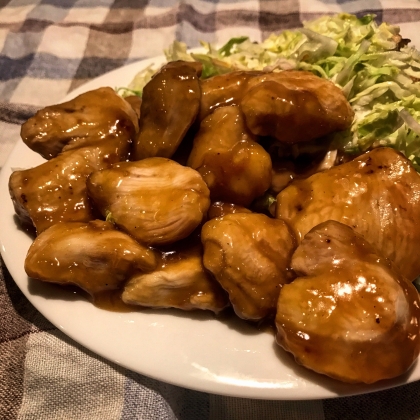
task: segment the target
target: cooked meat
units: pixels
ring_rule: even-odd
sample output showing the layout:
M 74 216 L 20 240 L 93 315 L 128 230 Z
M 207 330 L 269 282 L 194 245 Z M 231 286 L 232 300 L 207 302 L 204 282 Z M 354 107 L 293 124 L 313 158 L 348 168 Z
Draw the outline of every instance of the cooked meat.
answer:
M 23 224 L 33 224 L 38 234 L 56 223 L 69 221 L 80 222 L 86 222 L 96 217 L 92 209 L 86 191 L 86 180 L 91 172 L 108 167 L 113 163 L 127 159 L 129 153 L 130 143 L 125 139 L 118 137 L 100 142 L 93 145 L 67 151 L 36 167 L 29 169 L 12 172 L 9 182 L 9 190 L 17 215 Z
M 170 244 L 186 237 L 200 224 L 210 205 L 209 191 L 205 183 L 196 171 L 165 158 L 149 158 L 140 161 L 132 162 L 124 162 L 114 165 L 109 169 L 93 173 L 88 179 L 87 184 L 89 195 L 105 217 L 111 217 L 118 227 L 131 235 L 140 242 L 150 245 Z
M 37 152 L 47 159 L 51 159 L 63 151 L 92 145 L 110 138 L 118 138 L 128 141 L 134 140 L 138 129 L 138 119 L 132 108 L 126 101 L 116 94 L 114 90 L 108 87 L 104 87 L 82 94 L 70 101 L 60 104 L 47 107 L 39 111 L 31 118 L 22 125 L 21 136 L 24 142 L 33 150 Z
M 241 110 L 244 114 L 247 126 L 254 135 L 271 136 L 282 142 L 293 143 L 312 140 L 339 130 L 348 129 L 353 120 L 354 112 L 341 90 L 331 82 L 308 72 L 300 71 L 285 71 L 269 73 L 255 77 L 249 82 L 249 87 L 240 103 Z
M 295 241 L 286 223 L 261 214 L 235 213 L 211 220 L 205 223 L 202 229 L 202 241 L 204 248 L 204 266 L 214 275 L 216 279 L 229 294 L 229 298 L 236 314 L 243 319 L 258 320 L 274 315 L 278 297 L 281 286 L 289 281 L 288 271 L 291 255 L 295 247 Z
M 98 220 L 87 223 L 62 223 L 52 226 L 37 237 L 29 249 L 25 262 L 25 269 L 29 277 L 48 282 L 63 284 L 74 284 L 91 294 L 119 288 L 133 273 L 153 270 L 158 263 L 153 251 L 139 244 L 128 235 L 115 229 L 111 223 Z
M 210 310 L 217 313 L 229 305 L 229 301 L 225 291 L 221 287 L 204 268 L 202 262 L 202 246 L 198 244 L 189 247 L 168 257 L 158 269 L 150 273 L 134 275 L 125 286 L 121 297 L 125 303 L 157 308 L 166 308 L 170 307 L 186 310 L 200 309 L 205 310 Z
M 346 382 L 355 383 L 359 382 L 370 383 L 400 375 L 407 370 L 418 356 L 420 349 L 419 324 L 420 319 L 419 296 L 414 286 L 408 282 L 361 236 L 345 225 L 334 221 L 328 221 L 317 226 L 308 233 L 292 257 L 291 266 L 299 277 L 281 288 L 276 317 L 277 341 L 282 347 L 293 354 L 299 363 L 311 369 Z
M 139 96 L 135 95 L 131 95 L 124 98 L 128 102 L 135 112 L 137 116 L 137 118 L 140 118 L 140 111 L 142 99 Z
M 296 177 L 296 172 L 292 165 L 282 165 L 284 166 L 277 165 L 273 165 L 272 175 L 271 179 L 270 190 L 273 194 L 277 194 L 289 185 Z
M 420 273 L 420 248 L 414 244 L 420 244 L 420 176 L 404 156 L 391 148 L 377 148 L 351 161 L 316 174 L 304 180 L 295 181 L 278 194 L 277 199 L 276 217 L 286 220 L 294 230 L 299 241 L 316 225 L 327 220 L 336 220 L 351 227 L 379 250 L 380 253 L 394 262 L 398 270 L 412 282 Z
M 240 101 L 247 90 L 249 81 L 258 75 L 265 74 L 259 71 L 235 71 L 233 72 L 205 79 L 200 81 L 202 91 L 200 109 L 199 120 L 201 121 L 219 107 L 232 106 L 239 105 Z
M 188 130 L 194 122 L 199 111 L 201 91 L 198 79 L 201 69 L 201 64 L 179 61 L 167 63 L 158 73 L 156 73 L 149 83 L 144 87 L 140 112 L 139 134 L 134 144 L 134 159 L 138 160 L 150 157 L 165 157 L 170 158 L 174 154 Z
M 200 129 L 195 138 L 192 150 L 187 164 L 199 172 L 209 187 L 212 200 L 220 200 L 246 206 L 266 191 L 271 184 L 271 158 L 264 148 L 255 141 L 255 137 L 245 127 L 243 118 L 237 106 L 218 108 L 201 123 Z

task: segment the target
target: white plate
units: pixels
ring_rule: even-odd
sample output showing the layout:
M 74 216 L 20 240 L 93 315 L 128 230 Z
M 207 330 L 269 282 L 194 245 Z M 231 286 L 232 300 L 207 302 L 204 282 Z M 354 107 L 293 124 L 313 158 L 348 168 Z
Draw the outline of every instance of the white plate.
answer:
M 24 260 L 32 239 L 15 223 L 13 206 L 8 193 L 8 179 L 13 168 L 18 168 L 35 166 L 44 160 L 30 150 L 20 140 L 10 156 L 0 176 L 0 236 L 2 256 L 15 282 L 30 301 L 43 315 L 66 334 L 87 348 L 111 361 L 137 372 L 175 385 L 211 393 L 242 397 L 266 399 L 306 399 L 325 398 L 363 393 L 395 386 L 420 379 L 420 365 L 416 365 L 403 377 L 371 386 L 354 386 L 341 383 L 311 372 L 297 365 L 292 358 L 277 346 L 271 333 L 261 332 L 239 320 L 217 320 L 209 313 L 183 313 L 179 311 L 169 310 L 116 313 L 99 309 L 78 296 L 57 286 L 29 280 L 24 271 Z M 127 66 L 100 77 L 73 92 L 66 100 L 85 91 L 104 86 L 116 87 L 126 85 L 140 69 L 152 63 L 158 64 L 163 61 L 162 57 Z M 402 33 L 415 39 L 415 25 L 410 24 L 403 28 Z

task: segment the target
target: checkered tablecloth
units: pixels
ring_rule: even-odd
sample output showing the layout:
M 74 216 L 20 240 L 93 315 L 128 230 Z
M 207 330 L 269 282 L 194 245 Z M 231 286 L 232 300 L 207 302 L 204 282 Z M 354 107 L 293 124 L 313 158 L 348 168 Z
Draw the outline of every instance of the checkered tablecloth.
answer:
M 199 46 L 199 39 L 221 44 L 234 35 L 245 34 L 257 41 L 278 30 L 301 26 L 302 22 L 324 14 L 344 11 L 357 14 L 374 13 L 379 21 L 398 23 L 420 22 L 420 2 L 415 0 L 241 0 L 141 0 L 137 1 L 123 0 L 0 0 L 0 168 L 19 137 L 19 125 L 39 107 L 57 102 L 73 89 L 106 72 L 140 59 L 160 54 L 173 39 L 184 41 L 190 47 Z M 91 420 L 124 419 L 237 420 L 260 419 L 264 420 L 379 419 L 420 419 L 420 382 L 389 390 L 356 397 L 310 401 L 275 401 L 251 400 L 206 394 L 169 385 L 126 370 L 93 354 L 67 337 L 36 311 L 19 290 L 0 258 L 0 419 L 87 419 Z

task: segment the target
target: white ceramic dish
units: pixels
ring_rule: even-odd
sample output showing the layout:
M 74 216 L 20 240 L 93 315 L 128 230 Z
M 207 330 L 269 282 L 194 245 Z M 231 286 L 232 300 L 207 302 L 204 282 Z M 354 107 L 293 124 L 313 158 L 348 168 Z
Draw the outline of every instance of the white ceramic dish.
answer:
M 208 313 L 184 313 L 172 310 L 150 310 L 127 313 L 117 313 L 99 309 L 75 294 L 56 286 L 29 280 L 24 270 L 24 260 L 32 239 L 16 224 L 13 207 L 8 192 L 8 179 L 13 168 L 36 166 L 44 160 L 19 141 L 0 174 L 0 230 L 1 252 L 9 271 L 23 293 L 41 313 L 66 334 L 87 348 L 111 361 L 148 376 L 176 385 L 206 392 L 241 397 L 267 399 L 315 399 L 357 394 L 388 388 L 420 379 L 420 364 L 415 365 L 404 377 L 371 386 L 358 386 L 343 384 L 309 371 L 297 365 L 292 358 L 277 346 L 271 333 L 258 331 L 244 322 L 234 319 L 218 320 Z M 73 92 L 65 100 L 69 99 L 85 91 L 104 86 L 116 87 L 126 85 L 140 69 L 152 63 L 159 64 L 164 59 L 161 57 L 129 65 L 98 78 Z M 403 25 L 402 34 L 416 40 L 415 24 Z

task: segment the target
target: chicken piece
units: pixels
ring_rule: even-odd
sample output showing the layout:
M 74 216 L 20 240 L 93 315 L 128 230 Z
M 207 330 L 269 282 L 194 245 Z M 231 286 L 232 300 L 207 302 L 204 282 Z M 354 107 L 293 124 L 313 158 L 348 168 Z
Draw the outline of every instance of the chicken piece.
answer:
M 21 136 L 26 145 L 40 154 L 46 159 L 51 159 L 63 151 L 93 145 L 98 142 L 102 142 L 107 139 L 117 138 L 127 141 L 134 140 L 138 131 L 138 119 L 132 107 L 109 87 L 104 87 L 84 93 L 69 101 L 61 104 L 46 107 L 39 111 L 35 115 L 22 125 Z
M 272 180 L 270 186 L 270 190 L 273 194 L 277 194 L 289 185 L 296 177 L 296 173 L 291 165 L 283 165 L 285 166 L 277 165 L 273 165 L 272 176 Z
M 227 203 L 218 201 L 211 204 L 207 213 L 207 217 L 209 220 L 218 217 L 222 217 L 228 214 L 241 213 L 252 213 L 252 211 L 242 206 L 231 203 Z
M 75 284 L 92 295 L 100 292 L 119 288 L 130 276 L 137 272 L 147 272 L 153 270 L 157 265 L 157 258 L 152 250 L 141 245 L 128 235 L 115 229 L 111 223 L 98 220 L 85 223 L 62 223 L 52 226 L 37 237 L 29 249 L 25 262 L 25 269 L 28 276 L 42 281 L 63 284 Z
M 139 96 L 135 95 L 132 95 L 125 97 L 125 99 L 130 105 L 135 112 L 138 119 L 139 117 L 140 119 L 140 111 L 142 99 Z
M 179 61 L 167 63 L 158 73 L 156 73 L 149 83 L 144 87 L 140 112 L 139 134 L 134 144 L 134 160 L 139 160 L 150 157 L 172 157 L 189 129 L 194 122 L 199 111 L 201 91 L 198 79 L 201 72 L 201 64 Z
M 200 108 L 199 121 L 201 121 L 219 107 L 232 106 L 238 106 L 248 87 L 250 80 L 265 73 L 258 71 L 234 71 L 234 72 L 212 77 L 204 80 L 200 80 L 201 90 L 202 91 Z
M 255 198 L 263 194 L 271 184 L 271 171 L 272 167 L 270 155 L 256 142 L 254 137 L 245 127 L 243 118 L 238 107 L 231 106 L 217 109 L 202 122 L 198 133 L 195 138 L 192 150 L 188 160 L 188 165 L 199 172 L 209 187 L 212 200 L 221 200 L 245 206 L 249 205 Z
M 270 191 L 275 194 L 277 194 L 285 188 L 295 179 L 303 179 L 307 178 L 315 173 L 329 169 L 336 165 L 338 158 L 337 150 L 327 150 L 329 151 L 319 153 L 303 154 L 294 159 L 290 156 L 280 158 L 273 160 L 272 181 L 271 179 Z
M 355 383 L 359 382 L 370 383 L 400 375 L 407 370 L 418 356 L 420 349 L 419 324 L 420 316 L 420 301 L 416 289 L 393 268 L 391 263 L 380 255 L 362 236 L 354 232 L 352 228 L 335 221 L 327 221 L 313 228 L 305 237 L 293 256 L 291 266 L 299 277 L 280 290 L 276 320 L 278 344 L 295 356 L 297 362 L 315 371 L 346 382 Z
M 218 313 L 230 304 L 226 293 L 204 268 L 202 262 L 202 247 L 199 242 L 174 253 L 168 253 L 161 266 L 156 270 L 150 273 L 134 275 L 127 283 L 122 294 L 122 300 L 127 304 L 158 308 L 176 308 L 184 310 L 192 310 L 196 309 L 209 310 Z
M 267 317 L 274 316 L 280 288 L 290 280 L 288 273 L 288 266 L 292 254 L 295 248 L 295 240 L 286 223 L 281 220 L 273 219 L 261 214 L 235 213 L 211 220 L 205 223 L 202 229 L 202 241 L 204 248 L 203 265 L 214 275 L 216 279 L 227 292 L 235 312 L 240 318 L 257 321 Z
M 404 156 L 392 148 L 377 148 L 347 163 L 313 175 L 307 179 L 295 181 L 277 195 L 276 217 L 286 220 L 294 230 L 299 241 L 315 226 L 324 221 L 335 220 L 343 223 L 351 227 L 377 248 L 380 253 L 394 262 L 398 270 L 412 282 L 420 273 L 420 248 L 414 245 L 420 243 L 420 176 Z
M 308 72 L 300 71 L 282 71 L 284 72 L 269 73 L 253 78 L 249 84 L 249 88 L 239 104 L 244 114 L 247 126 L 254 135 L 271 136 L 282 142 L 291 143 L 313 140 L 339 130 L 343 130 L 349 127 L 353 121 L 354 112 L 341 90 L 331 82 Z
M 34 168 L 12 172 L 9 181 L 9 189 L 16 213 L 23 225 L 29 225 L 33 224 L 38 234 L 56 223 L 69 221 L 80 222 L 86 222 L 95 218 L 86 190 L 86 179 L 91 172 L 109 167 L 113 163 L 127 159 L 129 153 L 130 145 L 124 138 L 113 138 L 94 145 L 64 152 L 58 156 Z
M 116 225 L 139 241 L 149 245 L 157 245 L 170 244 L 186 237 L 200 224 L 210 205 L 209 190 L 199 174 L 195 170 L 182 166 L 171 160 L 157 157 L 134 162 L 125 162 L 114 165 L 110 168 L 93 173 L 87 180 L 88 193 L 104 216 L 112 218 Z

